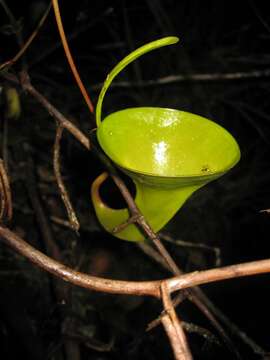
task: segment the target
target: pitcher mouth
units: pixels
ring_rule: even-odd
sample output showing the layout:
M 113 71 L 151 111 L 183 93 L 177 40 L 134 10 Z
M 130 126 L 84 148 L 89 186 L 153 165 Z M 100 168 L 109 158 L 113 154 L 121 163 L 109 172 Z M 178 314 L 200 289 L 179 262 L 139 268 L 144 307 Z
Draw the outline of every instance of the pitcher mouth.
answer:
M 118 163 L 114 162 L 118 168 L 120 168 L 122 171 L 131 173 L 136 174 L 139 176 L 145 176 L 150 178 L 165 179 L 184 179 L 197 178 L 197 179 L 201 178 L 206 180 L 208 178 L 217 177 L 221 176 L 231 170 L 239 161 L 241 157 L 240 153 L 239 153 L 232 162 L 230 166 L 226 167 L 224 170 L 214 171 L 210 171 L 212 170 L 207 167 L 207 165 L 202 166 L 201 171 L 200 173 L 187 174 L 175 175 L 164 175 L 143 171 L 129 167 L 124 166 Z
M 155 177 L 161 179 L 205 178 L 205 180 L 220 176 L 230 170 L 240 160 L 240 151 L 238 145 L 232 135 L 226 130 L 215 122 L 195 114 L 168 108 L 137 107 L 118 111 L 106 117 L 97 131 L 98 142 L 105 153 L 116 165 L 126 171 L 140 176 Z

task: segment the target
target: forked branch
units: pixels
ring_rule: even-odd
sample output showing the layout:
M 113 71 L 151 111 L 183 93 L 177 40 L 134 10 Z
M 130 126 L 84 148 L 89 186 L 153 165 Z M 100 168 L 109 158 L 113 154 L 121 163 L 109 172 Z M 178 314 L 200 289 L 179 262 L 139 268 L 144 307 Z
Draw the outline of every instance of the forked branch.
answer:
M 130 281 L 123 281 L 100 278 L 76 271 L 60 263 L 38 251 L 13 232 L 4 226 L 0 226 L 0 237 L 5 243 L 16 251 L 41 268 L 73 284 L 90 290 L 108 293 L 133 295 L 140 296 L 152 296 L 157 298 L 161 297 L 160 290 L 161 284 L 166 284 L 169 295 L 177 291 L 195 286 L 218 281 L 261 274 L 266 273 L 270 273 L 270 259 L 262 260 L 240 264 L 214 269 L 198 271 L 173 277 L 168 279 L 153 281 L 144 281 L 140 282 Z
M 169 293 L 166 283 L 161 283 L 161 295 L 163 303 L 165 314 L 161 319 L 161 321 L 168 336 L 173 350 L 174 354 L 176 360 L 191 360 L 192 358 L 183 328 L 177 316 L 172 302 Z

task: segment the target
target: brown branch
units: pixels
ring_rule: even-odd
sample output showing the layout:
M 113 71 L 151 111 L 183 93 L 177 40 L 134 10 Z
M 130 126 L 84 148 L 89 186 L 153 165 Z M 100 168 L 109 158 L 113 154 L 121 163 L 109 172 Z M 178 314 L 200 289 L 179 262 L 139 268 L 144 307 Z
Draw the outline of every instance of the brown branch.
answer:
M 64 280 L 73 284 L 90 290 L 115 294 L 127 294 L 140 296 L 145 295 L 157 297 L 160 298 L 160 281 L 152 281 L 134 282 L 115 280 L 106 279 L 89 275 L 76 271 L 49 257 L 34 248 L 6 227 L 0 226 L 0 238 L 9 246 L 32 262 L 34 264 L 38 266 L 42 269 Z
M 199 287 L 193 287 L 192 289 L 196 294 L 219 320 L 230 330 L 230 332 L 240 338 L 246 345 L 250 347 L 255 354 L 261 355 L 265 355 L 265 350 L 263 349 L 256 343 L 244 332 L 227 317 L 203 292 Z M 163 268 L 170 271 L 167 264 L 157 251 L 153 249 L 150 245 L 142 243 L 138 243 L 137 245 L 144 253 L 150 257 L 156 262 L 160 264 Z M 162 312 L 160 316 L 147 325 L 147 330 L 150 330 L 154 327 L 158 326 L 164 313 Z M 173 304 L 175 307 L 182 301 L 184 296 L 183 292 L 176 296 L 173 300 Z M 183 326 L 185 330 L 190 331 L 189 323 Z M 208 333 L 208 339 L 210 335 Z
M 16 19 L 13 14 L 6 2 L 5 0 L 0 0 L 0 3 L 9 19 L 10 23 L 16 37 L 17 44 L 18 44 L 20 48 L 23 46 L 23 42 L 21 33 L 19 29 L 18 30 L 18 25 Z
M 169 294 L 186 288 L 213 282 L 235 278 L 261 274 L 266 273 L 270 273 L 270 259 L 251 262 L 228 266 L 223 268 L 198 271 L 178 276 L 168 279 L 156 281 L 144 281 L 140 282 L 115 280 L 100 278 L 76 271 L 58 262 L 35 249 L 13 232 L 4 226 L 0 226 L 0 235 L 4 242 L 33 263 L 45 270 L 73 284 L 90 290 L 110 293 L 142 296 L 145 295 L 160 298 L 160 287 L 162 283 L 166 283 L 168 288 Z
M 21 47 L 18 53 L 11 59 L 0 65 L 0 71 L 4 68 L 8 66 L 12 66 L 14 63 L 18 61 L 28 48 L 31 44 L 34 39 L 38 33 L 40 29 L 44 23 L 49 13 L 51 7 L 51 3 L 50 2 L 47 8 L 39 22 L 37 26 L 26 42 L 23 45 L 22 42 L 20 48 Z
M 109 293 L 137 295 L 145 295 L 159 297 L 160 293 L 159 289 L 162 284 L 166 284 L 169 293 L 192 286 L 221 280 L 270 272 L 270 260 L 263 260 L 242 264 L 234 265 L 219 269 L 209 270 L 182 275 L 177 277 L 161 281 L 143 282 L 133 282 L 112 280 L 94 277 L 83 273 L 78 272 L 48 257 L 32 247 L 18 236 L 5 227 L 0 226 L 0 237 L 11 247 L 19 253 L 27 258 L 33 263 L 45 270 L 75 285 L 92 290 Z
M 0 180 L 0 221 L 3 222 L 4 216 L 5 215 L 6 203 L 5 191 L 4 186 L 2 180 Z
M 29 152 L 29 146 L 25 143 L 24 148 L 26 155 L 28 158 L 26 164 L 26 172 L 24 181 L 27 192 L 28 197 L 30 201 L 38 226 L 40 230 L 45 247 L 46 253 L 50 256 L 54 258 L 58 261 L 63 261 L 63 256 L 62 258 L 61 252 L 54 238 L 53 234 L 52 229 L 46 215 L 41 202 L 41 198 L 39 193 L 35 175 L 34 170 L 34 165 L 33 160 L 28 152 Z
M 3 219 L 9 221 L 12 219 L 12 215 L 13 211 L 12 206 L 12 201 L 11 192 L 8 175 L 7 174 L 4 163 L 2 159 L 0 159 L 0 193 L 1 201 L 0 220 L 4 221 L 3 220 Z
M 168 267 L 167 263 L 157 250 L 154 249 L 152 245 L 151 245 L 146 242 L 138 242 L 136 245 L 142 252 L 155 262 L 165 269 L 170 272 L 170 268 Z
M 255 354 L 265 357 L 268 353 L 251 338 L 241 329 L 226 316 L 215 304 L 208 300 L 206 303 L 208 307 L 225 326 L 229 329 L 231 334 L 233 334 L 237 337 L 242 340 L 242 342 L 248 346 L 254 353 Z M 200 288 L 196 288 L 201 292 L 201 295 L 206 296 L 202 292 Z
M 120 224 L 113 229 L 112 232 L 114 234 L 116 234 L 122 231 L 128 226 L 131 224 L 137 223 L 139 219 L 137 218 L 143 215 L 141 215 L 141 214 L 139 215 L 133 215 L 128 218 L 124 223 Z
M 53 163 L 54 171 L 58 188 L 60 192 L 62 200 L 65 206 L 71 227 L 71 228 L 77 232 L 79 231 L 80 225 L 75 212 L 74 210 L 64 183 L 61 176 L 60 161 L 60 144 L 62 136 L 63 131 L 63 127 L 60 123 L 57 127 L 54 146 L 53 157 Z
M 65 53 L 67 59 L 71 70 L 77 84 L 81 92 L 90 112 L 93 113 L 94 111 L 94 107 L 91 100 L 81 79 L 76 67 L 72 56 L 69 47 L 67 40 L 62 22 L 60 11 L 58 3 L 58 0 L 52 0 L 53 7 L 56 21 L 61 40 Z
M 163 302 L 165 314 L 162 318 L 161 321 L 168 336 L 173 350 L 174 354 L 176 360 L 192 360 L 192 358 L 188 345 L 185 334 L 179 320 L 177 316 L 168 291 L 167 284 L 162 282 L 161 287 L 161 295 Z
M 31 94 L 48 112 L 52 116 L 60 123 L 62 127 L 68 130 L 86 149 L 90 150 L 90 142 L 88 138 L 70 121 L 50 103 L 43 95 L 34 88 L 30 82 L 28 74 L 26 72 L 22 72 L 21 77 L 21 82 L 24 90 Z M 10 75 L 4 74 L 6 79 L 18 84 L 19 80 L 15 77 Z
M 206 340 L 210 343 L 215 344 L 219 346 L 221 346 L 219 339 L 208 330 L 202 327 L 190 322 L 181 321 L 181 324 L 184 330 L 188 333 L 194 333 L 200 336 Z M 160 324 L 161 320 L 161 317 L 165 315 L 161 314 L 159 317 L 147 325 L 146 332 L 150 331 Z M 173 300 L 172 302 L 172 303 L 174 307 Z
M 46 249 L 46 253 L 56 259 L 57 261 L 62 262 L 63 258 L 61 251 L 55 240 L 51 225 L 46 214 L 39 194 L 34 171 L 34 164 L 30 155 L 27 164 L 27 175 L 25 181 L 28 193 L 34 212 Z M 70 285 L 62 281 L 57 277 L 53 277 L 52 280 L 55 296 L 58 304 L 65 304 L 71 306 L 72 304 L 72 299 L 70 291 Z M 65 338 L 63 342 L 66 355 L 66 359 L 73 360 L 80 360 L 78 342 L 68 338 Z M 68 317 L 66 312 L 61 310 L 62 325 L 62 329 L 68 326 L 68 328 L 72 328 L 73 323 L 72 318 Z
M 74 39 L 87 30 L 95 25 L 102 20 L 103 20 L 104 17 L 108 17 L 112 12 L 113 11 L 111 7 L 109 7 L 106 9 L 93 19 L 91 19 L 85 24 L 76 28 L 72 33 L 66 36 L 69 43 Z M 30 60 L 28 64 L 29 68 L 31 68 L 35 66 L 39 63 L 43 61 L 56 50 L 62 46 L 62 43 L 60 38 L 60 41 L 58 41 L 52 44 L 49 44 L 47 48 L 41 49 L 41 51 L 36 58 Z
M 215 257 L 215 267 L 217 267 L 221 265 L 221 260 L 220 249 L 217 247 L 210 246 L 203 243 L 196 243 L 183 240 L 176 238 L 176 239 L 171 236 L 167 233 L 159 233 L 159 237 L 163 240 L 167 242 L 171 243 L 176 246 L 178 246 L 184 248 L 189 248 L 198 249 L 206 251 L 213 252 Z
M 261 260 L 245 263 L 227 266 L 225 267 L 201 271 L 196 271 L 188 274 L 184 274 L 180 277 L 176 277 L 172 279 L 168 280 L 168 287 L 171 292 L 192 287 L 199 285 L 206 284 L 213 282 L 246 276 L 256 275 L 270 272 L 270 258 L 265 260 Z
M 221 73 L 210 73 L 186 74 L 172 75 L 152 80 L 149 80 L 138 82 L 116 81 L 111 84 L 110 88 L 129 88 L 158 86 L 163 85 L 167 85 L 176 83 L 189 82 L 202 82 L 233 81 L 242 80 L 257 79 L 266 78 L 270 77 L 270 69 L 263 70 L 253 70 L 245 72 Z M 98 91 L 102 88 L 103 84 L 99 83 L 92 86 L 92 90 Z

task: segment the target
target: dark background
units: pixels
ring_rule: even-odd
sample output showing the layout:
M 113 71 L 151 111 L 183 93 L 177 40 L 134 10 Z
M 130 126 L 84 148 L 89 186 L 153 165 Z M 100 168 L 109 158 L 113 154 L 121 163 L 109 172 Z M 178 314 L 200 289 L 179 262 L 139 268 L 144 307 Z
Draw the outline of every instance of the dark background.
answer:
M 178 35 L 181 43 L 149 53 L 130 66 L 116 79 L 107 95 L 104 108 L 106 113 L 131 106 L 154 106 L 174 108 L 196 113 L 214 120 L 231 132 L 241 146 L 241 162 L 227 175 L 194 194 L 164 230 L 173 238 L 220 249 L 220 266 L 267 258 L 270 251 L 270 219 L 268 214 L 260 211 L 270 207 L 269 186 L 270 182 L 269 159 L 270 128 L 269 124 L 270 16 L 266 1 L 226 1 L 164 0 L 118 1 L 95 1 L 60 1 L 63 20 L 73 54 L 84 83 L 95 104 L 102 83 L 110 70 L 119 60 L 138 46 L 167 35 Z M 75 340 L 80 343 L 81 359 L 171 359 L 172 355 L 166 336 L 159 327 L 146 334 L 144 328 L 159 314 L 160 305 L 152 300 L 110 296 L 90 293 L 84 290 L 71 288 L 71 303 L 66 306 L 59 305 L 53 295 L 51 278 L 3 245 L 0 249 L 0 358 L 11 359 L 21 356 L 30 359 L 68 359 L 62 351 L 62 345 L 67 335 L 63 333 L 61 316 L 75 319 Z M 96 221 L 90 201 L 90 184 L 102 170 L 102 166 L 93 156 L 82 149 L 70 135 L 65 133 L 62 143 L 62 171 L 81 224 L 80 236 L 52 221 L 53 232 L 67 262 L 83 271 L 106 277 L 126 279 L 156 279 L 170 275 L 140 252 L 136 245 L 118 240 L 103 232 Z M 14 208 L 14 215 L 11 227 L 36 247 L 44 249 L 34 211 L 29 200 L 28 174 L 30 162 L 47 216 L 56 216 L 64 219 L 66 215 L 53 177 L 52 152 L 55 130 L 54 122 L 35 100 L 18 88 L 22 106 L 22 113 L 19 119 L 4 123 L 5 103 L 4 90 L 9 84 L 0 80 L 1 92 L 1 145 L 3 149 L 4 133 L 8 127 L 8 156 Z M 63 52 L 52 12 L 24 57 L 33 83 L 60 111 L 69 116 L 87 134 L 94 125 L 94 118 L 89 112 L 73 79 Z M 269 324 L 269 275 L 265 275 L 213 284 L 203 287 L 210 298 L 236 324 L 266 351 L 270 351 Z M 214 251 L 168 243 L 167 248 L 184 271 L 216 267 Z M 25 40 L 31 34 L 46 6 L 44 1 L 15 1 L 7 1 Z M 188 335 L 195 359 L 234 359 L 233 355 L 225 348 L 195 334 Z M 0 6 L 0 62 L 4 62 L 17 52 L 17 44 L 6 14 Z M 200 325 L 216 333 L 201 314 L 186 302 L 179 309 L 179 313 L 185 321 Z M 262 355 L 256 354 L 233 335 L 234 341 L 243 359 L 267 359 Z M 123 203 L 113 185 L 108 183 L 103 194 L 112 206 L 120 207 Z M 196 80 L 196 74 L 216 75 L 216 79 Z M 174 79 L 162 85 L 157 81 L 168 76 Z M 17 74 L 21 66 L 19 62 L 10 71 Z M 106 346 L 111 340 L 113 345 L 109 352 Z M 231 79 L 224 79 L 223 74 L 232 74 Z

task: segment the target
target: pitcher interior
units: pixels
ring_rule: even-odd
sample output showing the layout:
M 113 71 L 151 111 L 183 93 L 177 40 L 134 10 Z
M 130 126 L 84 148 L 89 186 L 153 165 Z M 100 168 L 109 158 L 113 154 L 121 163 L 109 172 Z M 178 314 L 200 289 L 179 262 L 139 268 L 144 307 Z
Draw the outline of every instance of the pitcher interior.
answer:
M 214 122 L 200 116 L 190 113 L 171 109 L 143 107 L 145 108 L 130 108 L 113 113 L 105 118 L 97 131 L 98 140 L 105 153 L 117 164 L 123 168 L 144 174 L 166 177 L 186 177 L 207 175 L 224 172 L 233 167 L 240 157 L 239 147 L 232 135 L 219 125 Z

